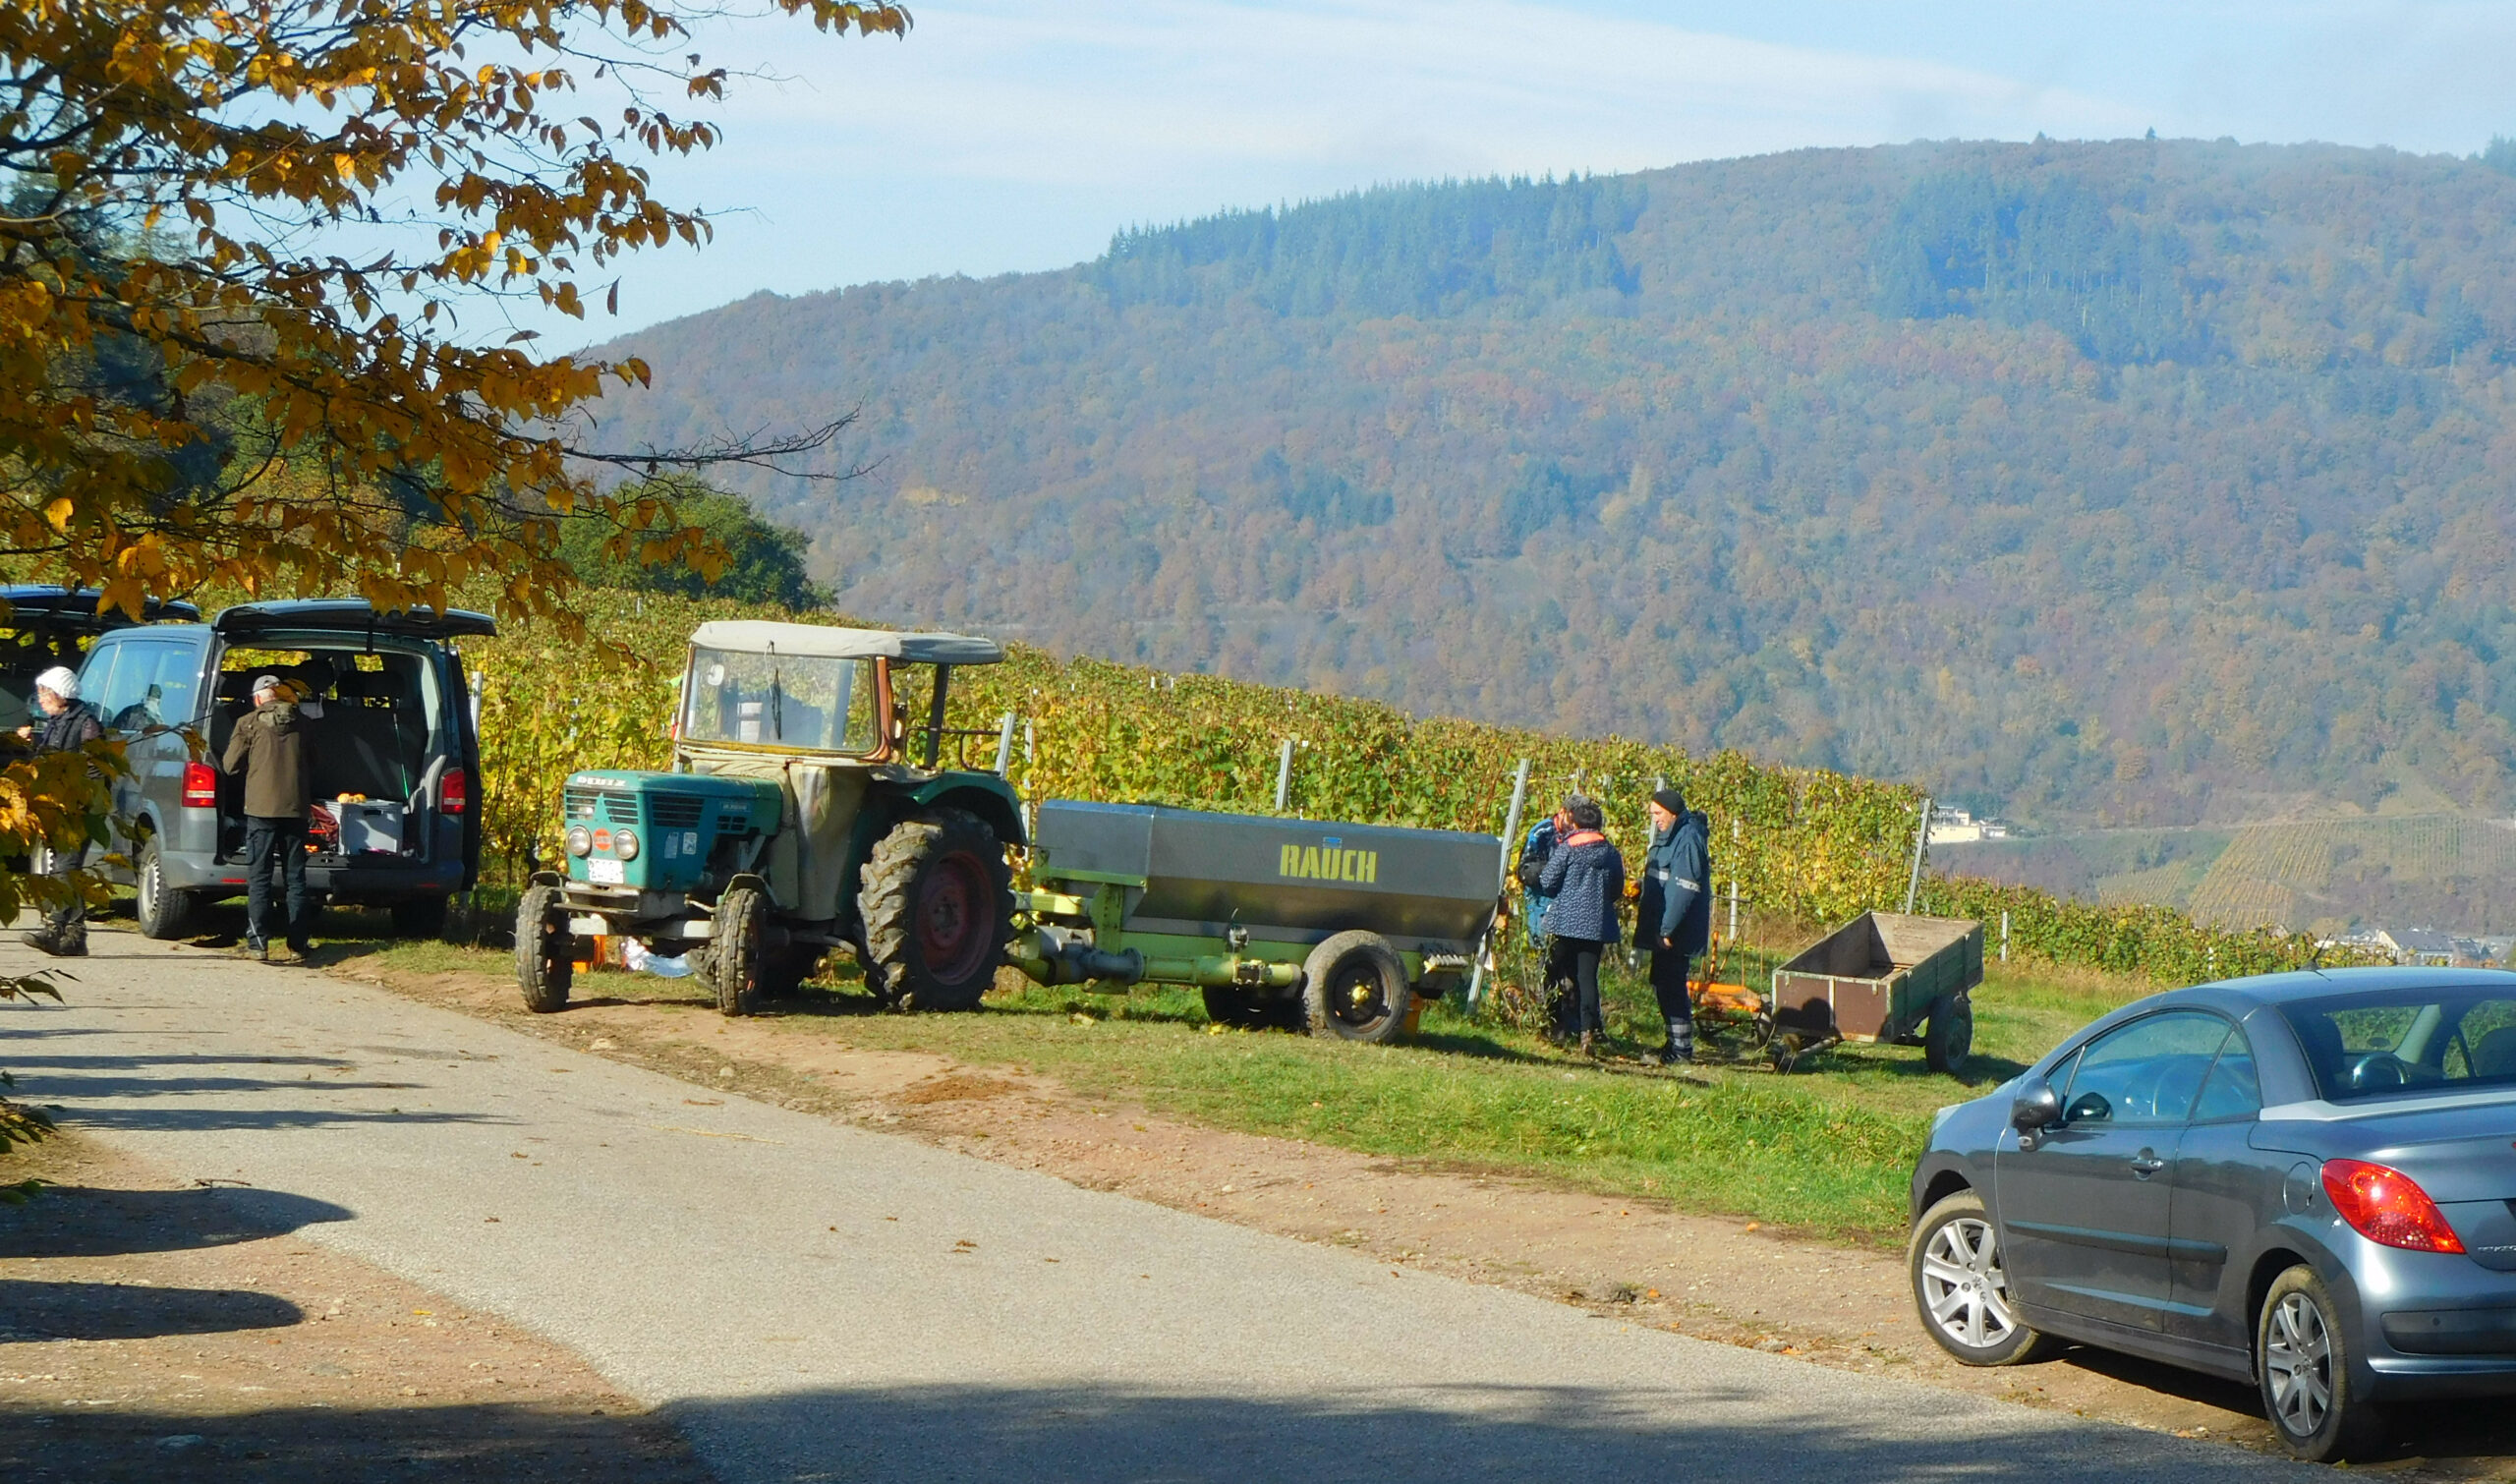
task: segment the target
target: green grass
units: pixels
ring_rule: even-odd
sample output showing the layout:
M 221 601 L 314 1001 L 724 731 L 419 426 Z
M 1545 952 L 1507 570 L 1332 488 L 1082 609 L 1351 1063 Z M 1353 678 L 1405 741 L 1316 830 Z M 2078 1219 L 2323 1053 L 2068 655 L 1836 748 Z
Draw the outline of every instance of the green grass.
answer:
M 1963 1081 L 1929 1074 L 1916 1048 L 1841 1047 L 1786 1078 L 1754 1066 L 1701 1066 L 1685 1078 L 1644 1069 L 1632 1060 L 1590 1065 L 1550 1048 L 1535 1032 L 1461 1015 L 1447 1002 L 1429 1007 L 1412 1042 L 1385 1048 L 1318 1041 L 1281 1031 L 1216 1031 L 1195 992 L 1164 989 L 1121 995 L 1031 987 L 993 994 L 975 1015 L 898 1016 L 877 1013 L 842 955 L 833 974 L 785 1012 L 788 1026 L 869 1048 L 930 1052 L 974 1064 L 1014 1065 L 1049 1074 L 1086 1098 L 1134 1100 L 1163 1116 L 1454 1168 L 1524 1176 L 1858 1241 L 1896 1241 L 1904 1230 L 1906 1182 L 1935 1108 L 1988 1091 L 2081 1025 L 2142 992 L 2131 984 L 2087 973 L 1994 966 L 1975 998 L 1976 1049 Z M 400 970 L 510 972 L 506 953 L 434 944 L 377 944 L 374 961 Z M 1655 1017 L 1646 984 L 1618 968 L 1605 980 L 1612 1039 L 1630 1058 Z M 1754 984 L 1772 965 L 1768 955 L 1745 976 Z

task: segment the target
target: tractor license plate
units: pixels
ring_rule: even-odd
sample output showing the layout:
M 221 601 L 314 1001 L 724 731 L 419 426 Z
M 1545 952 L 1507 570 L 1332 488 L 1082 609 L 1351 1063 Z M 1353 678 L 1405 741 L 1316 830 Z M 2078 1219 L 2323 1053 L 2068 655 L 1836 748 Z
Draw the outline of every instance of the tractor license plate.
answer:
M 589 859 L 587 863 L 588 879 L 590 883 L 600 885 L 624 885 L 624 863 L 618 860 Z

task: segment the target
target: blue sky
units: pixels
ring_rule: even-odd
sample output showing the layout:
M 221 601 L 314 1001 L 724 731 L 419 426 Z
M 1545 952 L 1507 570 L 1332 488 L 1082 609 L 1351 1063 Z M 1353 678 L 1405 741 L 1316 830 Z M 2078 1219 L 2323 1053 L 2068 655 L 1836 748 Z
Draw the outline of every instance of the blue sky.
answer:
M 2357 0 L 2116 0 L 2112 3 L 1768 0 L 1756 5 L 1628 0 L 909 0 L 917 24 L 907 39 L 827 37 L 796 21 L 730 20 L 699 37 L 709 60 L 776 76 L 738 84 L 718 114 L 727 138 L 712 155 L 656 167 L 664 197 L 723 212 L 712 248 L 642 254 L 624 265 L 619 317 L 586 324 L 593 339 L 769 289 L 791 294 L 874 280 L 1050 268 L 1096 256 L 1118 228 L 1411 179 L 1518 172 L 1618 171 L 1799 147 L 1955 138 L 2182 136 L 2278 142 L 2315 140 L 2469 154 L 2495 133 L 2515 135 L 2516 0 L 2467 3 Z

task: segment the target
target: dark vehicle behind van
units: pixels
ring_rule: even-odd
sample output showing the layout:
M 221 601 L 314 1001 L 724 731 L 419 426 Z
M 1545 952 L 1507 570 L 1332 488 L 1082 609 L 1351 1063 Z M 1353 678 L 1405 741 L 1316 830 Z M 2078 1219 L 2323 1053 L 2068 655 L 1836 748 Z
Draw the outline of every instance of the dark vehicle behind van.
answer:
M 199 905 L 245 892 L 243 781 L 216 767 L 257 675 L 273 674 L 291 683 L 304 700 L 316 801 L 307 885 L 320 900 L 390 907 L 397 932 L 425 936 L 441 930 L 449 897 L 476 882 L 480 849 L 478 738 L 457 639 L 496 634 L 491 616 L 462 610 L 380 613 L 361 599 L 304 599 L 227 607 L 210 623 L 159 623 L 108 633 L 95 643 L 81 673 L 83 698 L 125 743 L 132 775 L 117 787 L 117 811 L 134 832 L 128 847 L 142 932 L 160 940 L 185 935 Z
M 99 590 L 33 585 L 0 586 L 10 611 L 0 621 L 0 735 L 8 735 L 32 719 L 32 693 L 34 677 L 56 664 L 77 668 L 96 636 L 143 622 L 199 622 L 200 612 L 189 601 L 148 599 L 140 620 L 118 610 L 100 611 Z

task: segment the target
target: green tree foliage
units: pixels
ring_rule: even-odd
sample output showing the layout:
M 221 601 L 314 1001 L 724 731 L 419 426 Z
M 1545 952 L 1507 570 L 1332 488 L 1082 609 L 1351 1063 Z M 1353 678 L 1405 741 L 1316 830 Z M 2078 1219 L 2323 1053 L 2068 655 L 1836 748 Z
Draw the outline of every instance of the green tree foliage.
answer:
M 733 481 L 772 518 L 815 530 L 849 608 L 899 622 L 1006 631 L 1051 649 L 1378 699 L 1407 709 L 1899 778 L 2038 823 L 2140 824 L 2238 818 L 2306 793 L 2369 806 L 2415 775 L 2457 808 L 2504 817 L 2516 797 L 2516 179 L 2481 162 L 2370 150 L 2139 141 L 1811 151 L 1579 182 L 1427 185 L 1122 236 L 1104 258 L 1062 273 L 867 286 L 792 300 L 764 296 L 636 337 L 658 381 L 611 414 L 618 436 L 668 446 L 715 427 L 775 425 L 814 386 L 867 386 L 864 415 L 823 468 L 882 468 L 843 496 L 764 474 Z
M 581 581 L 593 586 L 776 604 L 793 610 L 825 606 L 829 596 L 812 582 L 805 568 L 809 542 L 802 533 L 762 521 L 740 497 L 717 490 L 691 477 L 660 476 L 613 490 L 613 498 L 630 504 L 651 499 L 670 502 L 681 526 L 700 529 L 726 554 L 721 569 L 713 578 L 693 564 L 685 551 L 658 539 L 622 531 L 613 521 L 574 516 L 563 523 L 560 552 Z

